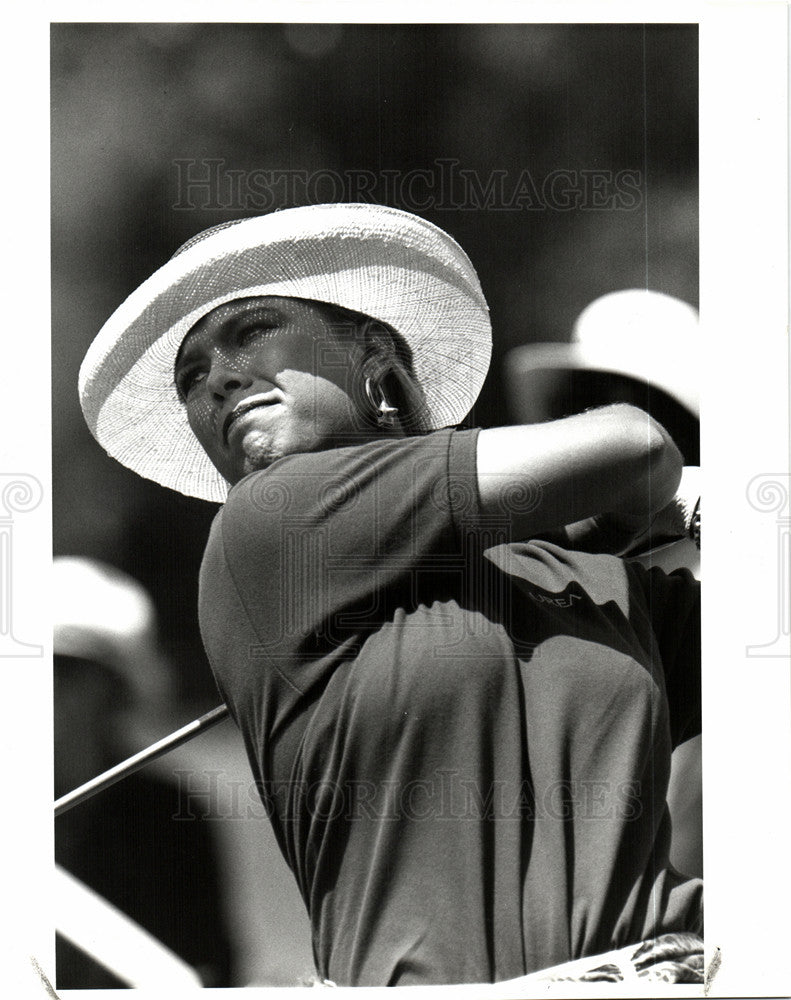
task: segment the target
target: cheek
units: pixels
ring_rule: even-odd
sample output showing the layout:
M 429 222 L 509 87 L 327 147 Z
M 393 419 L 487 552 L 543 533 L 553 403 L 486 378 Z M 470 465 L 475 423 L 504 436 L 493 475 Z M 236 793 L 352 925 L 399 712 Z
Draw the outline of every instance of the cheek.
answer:
M 187 418 L 191 429 L 196 438 L 207 451 L 213 436 L 215 414 L 213 408 L 205 398 L 197 398 L 187 405 Z
M 311 418 L 318 427 L 336 428 L 347 428 L 351 425 L 356 426 L 359 421 L 359 413 L 350 390 L 323 376 L 318 376 L 299 371 L 285 370 L 279 377 L 283 386 L 293 399 L 293 410 L 301 416 Z
M 301 373 L 322 383 L 330 383 L 349 396 L 354 396 L 353 388 L 358 376 L 359 365 L 356 351 L 348 344 L 340 343 L 334 338 L 325 336 L 312 339 L 306 338 L 289 344 L 289 352 L 273 359 L 283 370 L 281 374 Z

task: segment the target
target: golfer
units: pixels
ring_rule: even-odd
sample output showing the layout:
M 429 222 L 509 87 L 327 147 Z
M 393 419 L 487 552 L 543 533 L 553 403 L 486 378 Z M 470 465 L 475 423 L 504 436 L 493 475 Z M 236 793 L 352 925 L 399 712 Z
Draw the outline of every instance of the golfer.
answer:
M 89 427 L 107 452 L 138 473 L 174 490 L 223 504 L 212 526 L 201 570 L 199 614 L 203 641 L 219 688 L 243 736 L 258 789 L 310 915 L 317 975 L 340 985 L 396 985 L 500 981 L 672 932 L 701 932 L 701 882 L 674 871 L 668 861 L 670 825 L 665 799 L 672 748 L 700 730 L 697 588 L 689 573 L 666 575 L 617 558 L 670 506 L 682 472 L 679 452 L 661 426 L 640 410 L 619 404 L 542 425 L 456 430 L 476 399 L 490 361 L 490 317 L 475 271 L 461 248 L 436 226 L 402 211 L 368 204 L 334 204 L 293 209 L 216 227 L 194 237 L 120 306 L 93 342 L 80 371 L 80 394 Z

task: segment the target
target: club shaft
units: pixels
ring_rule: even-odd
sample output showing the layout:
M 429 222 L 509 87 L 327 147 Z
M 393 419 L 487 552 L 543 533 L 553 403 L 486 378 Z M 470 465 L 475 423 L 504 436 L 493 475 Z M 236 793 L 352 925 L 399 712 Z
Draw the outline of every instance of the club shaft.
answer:
M 186 742 L 225 719 L 229 713 L 228 707 L 223 704 L 141 751 L 109 769 L 57 799 L 54 804 L 54 815 L 57 817 L 138 770 L 145 765 Z

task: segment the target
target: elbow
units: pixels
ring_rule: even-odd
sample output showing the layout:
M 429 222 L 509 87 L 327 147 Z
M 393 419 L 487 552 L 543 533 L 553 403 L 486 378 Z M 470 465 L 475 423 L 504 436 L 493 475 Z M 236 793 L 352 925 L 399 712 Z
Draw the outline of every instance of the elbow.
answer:
M 629 451 L 636 474 L 634 482 L 640 495 L 639 505 L 651 512 L 659 511 L 672 500 L 677 490 L 683 469 L 683 456 L 664 427 L 642 410 L 624 403 L 622 413 L 626 417 L 631 433 L 632 447 Z
M 683 469 L 683 456 L 666 430 L 650 416 L 643 414 L 643 419 L 647 424 L 645 439 L 645 455 L 646 483 L 649 505 L 652 512 L 660 510 L 672 500 L 679 486 Z

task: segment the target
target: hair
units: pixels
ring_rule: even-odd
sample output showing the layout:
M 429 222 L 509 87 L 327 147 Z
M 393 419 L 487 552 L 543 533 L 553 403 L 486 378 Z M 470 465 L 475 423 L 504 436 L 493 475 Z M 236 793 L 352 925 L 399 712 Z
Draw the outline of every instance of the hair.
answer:
M 389 404 L 398 408 L 398 421 L 405 432 L 415 435 L 429 433 L 430 428 L 425 397 L 414 372 L 412 352 L 404 338 L 389 325 L 364 314 L 331 304 L 317 302 L 324 310 L 337 335 L 350 334 L 356 338 L 362 338 L 363 356 L 356 393 L 361 410 L 375 423 L 376 415 L 363 389 L 365 380 L 369 379 L 382 390 Z

